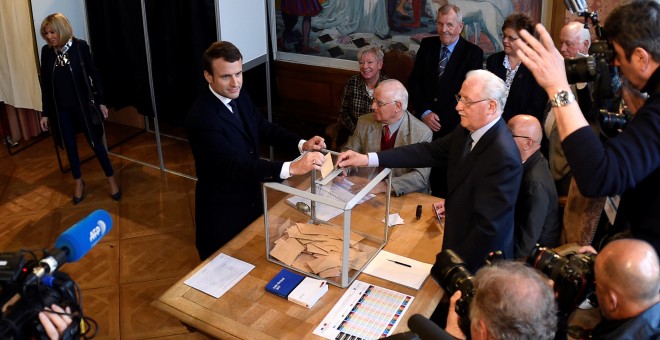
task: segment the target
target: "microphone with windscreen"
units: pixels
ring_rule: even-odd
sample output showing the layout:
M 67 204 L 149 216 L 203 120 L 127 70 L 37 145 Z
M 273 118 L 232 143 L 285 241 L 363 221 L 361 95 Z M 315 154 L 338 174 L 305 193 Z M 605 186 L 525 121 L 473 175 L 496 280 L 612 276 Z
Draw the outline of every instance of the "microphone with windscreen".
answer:
M 96 210 L 61 234 L 55 242 L 55 249 L 49 252 L 50 255 L 39 261 L 39 264 L 34 267 L 33 271 L 24 281 L 26 286 L 34 284 L 46 274 L 53 272 L 62 265 L 69 262 L 74 262 L 80 259 L 108 233 L 110 232 L 112 225 L 112 219 L 108 212 L 101 210 Z
M 434 322 L 420 314 L 413 314 L 408 320 L 407 324 L 411 332 L 415 333 L 421 340 L 454 340 L 455 338 L 450 335 Z

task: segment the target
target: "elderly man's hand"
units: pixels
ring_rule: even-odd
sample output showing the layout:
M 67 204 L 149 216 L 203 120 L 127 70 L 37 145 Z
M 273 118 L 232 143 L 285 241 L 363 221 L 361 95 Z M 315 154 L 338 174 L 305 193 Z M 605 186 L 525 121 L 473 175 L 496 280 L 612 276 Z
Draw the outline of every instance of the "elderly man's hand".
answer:
M 368 156 L 364 154 L 357 153 L 351 150 L 345 151 L 347 152 L 340 153 L 337 159 L 337 163 L 338 167 L 342 168 L 351 166 L 360 167 L 366 167 L 368 164 Z
M 430 112 L 430 113 L 423 117 L 422 120 L 433 132 L 438 132 L 441 128 L 440 120 L 438 115 L 434 112 Z
M 323 138 L 319 136 L 314 136 L 314 137 L 308 140 L 303 144 L 302 149 L 304 151 L 309 151 L 325 149 L 326 145 Z
M 541 40 L 540 41 L 525 30 L 521 30 L 519 34 L 521 38 L 514 42 L 520 48 L 517 52 L 517 54 L 525 65 L 533 74 L 539 85 L 545 89 L 548 93 L 553 95 L 559 90 L 564 90 L 569 88 L 565 68 L 565 62 L 563 57 L 556 47 L 550 35 L 547 31 L 540 23 L 535 26 Z
M 299 175 L 307 173 L 312 170 L 320 170 L 323 164 L 325 159 L 324 155 L 320 152 L 307 152 L 298 160 L 291 163 L 289 171 L 291 175 Z

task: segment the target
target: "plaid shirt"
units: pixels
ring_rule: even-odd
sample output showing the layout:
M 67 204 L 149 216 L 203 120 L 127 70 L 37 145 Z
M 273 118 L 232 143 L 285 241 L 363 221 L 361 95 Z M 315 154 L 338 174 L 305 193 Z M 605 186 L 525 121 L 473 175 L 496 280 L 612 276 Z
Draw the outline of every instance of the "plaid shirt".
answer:
M 366 83 L 363 77 L 359 73 L 349 78 L 343 92 L 339 117 L 339 122 L 343 128 L 351 132 L 352 133 L 355 129 L 358 118 L 360 116 L 371 112 L 371 104 L 372 98 L 366 90 Z M 389 78 L 381 73 L 377 84 Z

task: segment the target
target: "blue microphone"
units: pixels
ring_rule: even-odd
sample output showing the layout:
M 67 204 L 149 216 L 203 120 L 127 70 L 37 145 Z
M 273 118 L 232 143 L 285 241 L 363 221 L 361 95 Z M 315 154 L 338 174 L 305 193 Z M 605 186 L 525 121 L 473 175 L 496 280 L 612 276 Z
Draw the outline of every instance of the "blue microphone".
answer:
M 59 236 L 55 244 L 56 249 L 52 250 L 49 256 L 39 261 L 38 265 L 34 267 L 33 271 L 25 280 L 25 285 L 30 285 L 35 283 L 46 274 L 53 272 L 64 263 L 77 261 L 81 258 L 105 236 L 111 230 L 112 224 L 112 219 L 108 212 L 101 210 L 97 210 L 92 213 L 71 227 Z
M 112 229 L 112 219 L 108 212 L 101 210 L 96 210 L 85 218 L 71 227 L 59 236 L 55 243 L 55 248 L 66 250 L 66 262 L 74 262 L 80 259 L 106 235 Z

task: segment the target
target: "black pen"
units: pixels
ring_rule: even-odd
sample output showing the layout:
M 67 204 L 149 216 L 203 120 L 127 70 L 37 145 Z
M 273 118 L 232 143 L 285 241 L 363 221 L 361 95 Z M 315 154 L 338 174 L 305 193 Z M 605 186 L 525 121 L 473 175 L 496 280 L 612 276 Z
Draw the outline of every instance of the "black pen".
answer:
M 400 265 L 405 266 L 411 268 L 411 265 L 397 261 L 390 259 L 387 260 L 390 261 Z
M 440 224 L 441 228 L 445 228 L 444 227 L 441 217 L 440 217 L 438 212 L 434 204 L 432 204 L 432 206 L 433 208 L 437 218 Z

